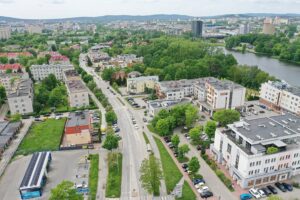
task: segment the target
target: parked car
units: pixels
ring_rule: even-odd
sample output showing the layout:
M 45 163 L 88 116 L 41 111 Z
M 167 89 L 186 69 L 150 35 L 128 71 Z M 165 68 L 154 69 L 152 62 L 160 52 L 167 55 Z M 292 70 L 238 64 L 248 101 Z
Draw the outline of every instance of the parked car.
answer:
M 278 192 L 276 188 L 271 185 L 268 185 L 267 187 L 273 194 L 277 194 Z
M 197 145 L 197 150 L 200 151 L 201 151 L 202 148 L 201 145 Z
M 189 164 L 186 163 L 182 164 L 182 168 L 186 169 L 187 167 L 188 169 L 188 165 Z
M 193 181 L 194 185 L 199 184 L 201 182 L 205 183 L 205 180 L 203 179 L 193 179 Z
M 267 197 L 266 193 L 261 189 L 258 189 L 258 192 L 262 198 Z
M 164 139 L 166 143 L 172 142 L 171 141 L 171 140 L 169 136 L 165 136 Z
M 292 191 L 293 191 L 293 186 L 291 184 L 285 183 L 283 181 L 282 185 L 287 189 L 285 190 Z
M 265 187 L 260 189 L 264 191 L 264 193 L 268 196 L 272 194 L 272 192 L 267 188 Z
M 147 119 L 145 118 L 143 118 L 143 122 L 147 122 Z
M 277 182 L 276 181 L 275 186 L 283 192 L 286 192 L 287 191 L 285 187 L 279 182 Z
M 213 196 L 213 193 L 210 191 L 205 191 L 201 193 L 200 194 L 201 198 L 208 198 Z
M 249 192 L 253 197 L 257 199 L 261 198 L 261 196 L 258 191 L 257 189 L 253 188 L 252 187 L 249 191 Z
M 240 195 L 240 200 L 245 200 L 252 199 L 252 195 L 248 193 L 245 193 Z

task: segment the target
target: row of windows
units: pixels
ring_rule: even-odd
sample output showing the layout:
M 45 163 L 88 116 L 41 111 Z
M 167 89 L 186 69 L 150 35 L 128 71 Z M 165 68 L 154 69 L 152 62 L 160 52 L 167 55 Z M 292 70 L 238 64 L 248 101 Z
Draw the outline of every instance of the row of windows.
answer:
M 293 161 L 292 163 L 293 167 L 295 165 L 299 165 L 300 164 L 300 160 L 296 161 Z

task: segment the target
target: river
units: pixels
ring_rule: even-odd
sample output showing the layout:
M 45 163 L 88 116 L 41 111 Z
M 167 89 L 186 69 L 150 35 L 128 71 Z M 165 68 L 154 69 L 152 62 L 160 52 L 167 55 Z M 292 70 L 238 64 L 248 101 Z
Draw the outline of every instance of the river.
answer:
M 262 70 L 277 78 L 284 80 L 290 84 L 296 86 L 300 86 L 300 66 L 283 62 L 276 59 L 265 56 L 262 56 L 251 53 L 244 53 L 232 51 L 227 51 L 229 50 L 224 49 L 225 54 L 229 53 L 233 55 L 236 59 L 238 63 L 242 65 L 257 66 Z

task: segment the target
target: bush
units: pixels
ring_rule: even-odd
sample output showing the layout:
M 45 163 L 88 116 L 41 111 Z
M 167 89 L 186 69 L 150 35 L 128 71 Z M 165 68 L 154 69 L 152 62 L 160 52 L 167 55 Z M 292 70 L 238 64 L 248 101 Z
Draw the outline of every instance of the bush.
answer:
M 267 154 L 273 154 L 278 152 L 280 150 L 276 147 L 268 147 L 267 150 Z

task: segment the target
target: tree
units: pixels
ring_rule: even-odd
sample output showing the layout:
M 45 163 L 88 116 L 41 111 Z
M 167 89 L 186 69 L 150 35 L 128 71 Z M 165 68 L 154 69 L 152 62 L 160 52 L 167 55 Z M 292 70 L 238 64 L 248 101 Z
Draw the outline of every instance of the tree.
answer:
M 21 117 L 22 119 L 21 114 L 17 113 L 18 114 L 11 115 L 10 120 L 10 121 L 15 122 L 21 121 Z
M 59 87 L 57 87 L 53 89 L 50 93 L 48 103 L 51 107 L 55 107 L 61 104 L 64 104 L 64 95 L 61 88 Z
M 195 127 L 191 129 L 190 128 L 189 135 L 191 139 L 194 144 L 198 144 L 200 141 L 200 136 L 202 129 L 202 127 L 198 126 Z
M 6 98 L 6 94 L 5 89 L 3 86 L 0 86 L 0 103 L 3 103 L 4 102 Z
M 198 157 L 192 157 L 190 161 L 189 162 L 188 167 L 190 172 L 191 170 L 192 174 L 196 174 L 200 168 L 200 164 L 198 159 L 196 158 Z
M 107 133 L 103 146 L 103 148 L 104 148 L 111 151 L 112 150 L 118 148 L 119 139 L 116 135 L 111 133 Z
M 267 154 L 273 154 L 278 152 L 280 150 L 276 147 L 271 147 L 273 146 L 267 148 Z
M 52 90 L 59 85 L 59 81 L 56 78 L 54 74 L 50 74 L 49 76 L 45 78 L 42 82 L 42 85 L 46 87 L 48 91 L 51 91 Z
M 78 194 L 75 188 L 74 187 L 74 183 L 73 183 L 69 181 L 64 181 L 58 185 L 53 189 L 51 191 L 51 195 L 49 199 L 50 200 L 82 200 L 84 199 L 82 195 Z
M 159 193 L 160 181 L 163 177 L 161 166 L 158 159 L 153 156 L 155 155 L 151 155 L 150 154 L 149 159 L 144 159 L 141 165 L 140 170 L 141 175 L 140 176 L 140 181 L 142 182 L 142 186 L 148 193 L 153 194 L 158 197 Z
M 0 57 L 0 63 L 3 64 L 7 64 L 8 62 L 8 58 L 6 57 Z
M 186 144 L 182 144 L 184 145 L 179 146 L 178 150 L 178 154 L 179 158 L 184 158 L 186 153 L 188 153 L 190 150 L 189 146 Z
M 180 139 L 178 135 L 173 135 L 171 139 L 171 141 L 175 148 L 177 149 L 180 142 Z
M 105 116 L 107 123 L 112 124 L 116 122 L 117 120 L 117 116 L 114 111 L 111 110 L 111 111 L 106 112 Z
M 93 64 L 89 56 L 87 56 L 87 64 L 89 67 L 93 66 Z
M 195 106 L 191 105 L 189 105 L 186 110 L 185 113 L 185 124 L 187 127 L 191 127 L 198 117 L 198 110 Z
M 57 49 L 56 45 L 52 44 L 54 45 L 51 45 L 51 50 L 53 51 L 57 51 Z
M 234 110 L 222 110 L 215 112 L 213 115 L 213 119 L 218 122 L 219 122 L 219 125 L 224 126 L 225 126 L 234 122 L 239 121 L 240 117 L 240 115 L 238 111 Z
M 11 74 L 12 73 L 12 69 L 7 69 L 6 72 L 6 74 Z
M 165 136 L 170 134 L 170 130 L 169 121 L 166 119 L 159 119 L 156 124 L 155 128 L 157 132 L 158 132 L 160 136 Z
M 214 137 L 215 132 L 217 125 L 215 121 L 208 121 L 205 126 L 205 132 L 210 139 Z

